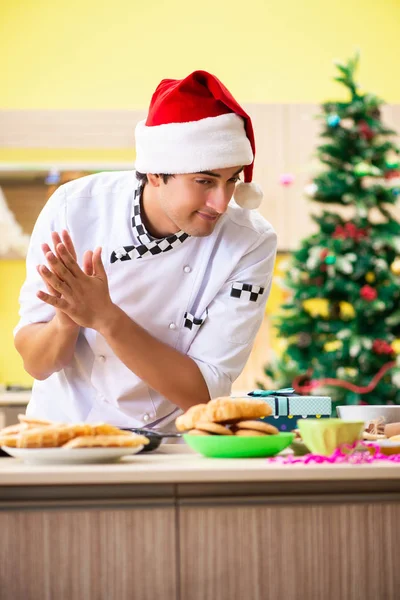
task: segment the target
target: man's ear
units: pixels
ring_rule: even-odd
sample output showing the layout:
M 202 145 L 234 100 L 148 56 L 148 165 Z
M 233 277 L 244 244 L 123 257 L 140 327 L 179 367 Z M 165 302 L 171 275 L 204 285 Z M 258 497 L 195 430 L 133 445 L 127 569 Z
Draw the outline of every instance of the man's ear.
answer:
M 162 181 L 161 177 L 157 174 L 147 174 L 147 178 L 149 183 L 152 187 L 160 187 Z

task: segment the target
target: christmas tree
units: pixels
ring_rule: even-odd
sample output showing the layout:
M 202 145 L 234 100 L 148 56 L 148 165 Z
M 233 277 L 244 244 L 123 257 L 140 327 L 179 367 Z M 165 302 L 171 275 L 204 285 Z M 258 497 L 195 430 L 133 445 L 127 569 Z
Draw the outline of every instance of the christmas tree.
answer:
M 390 213 L 400 194 L 399 150 L 390 139 L 396 133 L 383 125 L 380 110 L 383 101 L 373 94 L 360 92 L 354 78 L 359 59 L 358 54 L 346 64 L 335 63 L 340 74 L 334 79 L 344 85 L 350 97 L 346 102 L 327 102 L 322 105 L 322 143 L 317 149 L 317 156 L 322 164 L 321 171 L 306 188 L 305 192 L 312 201 L 325 205 L 320 214 L 312 217 L 318 226 L 318 232 L 303 240 L 299 249 L 292 254 L 284 278 L 284 286 L 289 292 L 289 298 L 276 322 L 278 336 L 284 346 L 283 354 L 266 367 L 265 372 L 277 387 L 293 386 L 319 395 L 323 391 L 317 381 L 329 378 L 337 381 L 324 382 L 323 392 L 331 396 L 334 404 L 367 404 L 400 403 L 400 361 L 396 364 L 396 355 L 400 355 L 400 224 Z M 346 208 L 335 211 L 335 204 Z

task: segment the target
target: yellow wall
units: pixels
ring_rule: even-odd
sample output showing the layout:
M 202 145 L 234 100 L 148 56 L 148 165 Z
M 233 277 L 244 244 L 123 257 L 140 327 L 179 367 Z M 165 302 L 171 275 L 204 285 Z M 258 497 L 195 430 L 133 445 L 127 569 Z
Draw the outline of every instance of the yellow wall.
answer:
M 0 383 L 9 384 L 26 385 L 30 385 L 32 379 L 23 369 L 22 362 L 18 354 L 14 348 L 13 341 L 12 331 L 18 321 L 18 299 L 19 291 L 25 277 L 25 262 L 21 260 L 0 260 L 0 372 Z
M 375 92 L 391 103 L 400 103 L 400 78 L 396 76 L 396 60 L 400 53 L 400 2 L 396 0 L 338 0 L 334 3 L 321 0 L 248 0 L 245 4 L 240 0 L 219 1 L 161 0 L 116 0 L 112 2 L 93 0 L 2 0 L 0 10 L 0 109 L 102 109 L 145 108 L 155 87 L 162 78 L 184 76 L 193 70 L 203 68 L 218 75 L 241 102 L 319 102 L 338 96 L 338 86 L 330 80 L 334 74 L 333 59 L 346 60 L 358 46 L 361 52 L 360 82 L 364 88 Z M 0 382 L 24 384 L 30 382 L 13 347 L 11 331 L 17 321 L 17 297 L 25 272 L 23 261 L 0 261 Z M 24 161 L 133 160 L 133 152 L 128 149 L 59 150 L 35 149 L 8 149 L 0 147 L 0 161 Z M 276 312 L 282 300 L 282 292 L 274 285 L 268 310 L 270 314 Z
M 165 77 L 181 77 L 193 70 L 203 68 L 217 74 L 242 102 L 318 102 L 337 94 L 337 86 L 330 81 L 333 72 L 332 59 L 346 59 L 358 47 L 362 50 L 361 84 L 384 96 L 388 102 L 400 102 L 400 78 L 396 76 L 396 62 L 400 52 L 400 1 L 393 0 L 338 0 L 331 2 L 320 0 L 219 0 L 143 0 L 104 0 L 2 0 L 0 11 L 0 67 L 1 79 L 0 108 L 142 108 L 147 106 L 151 94 L 158 82 Z

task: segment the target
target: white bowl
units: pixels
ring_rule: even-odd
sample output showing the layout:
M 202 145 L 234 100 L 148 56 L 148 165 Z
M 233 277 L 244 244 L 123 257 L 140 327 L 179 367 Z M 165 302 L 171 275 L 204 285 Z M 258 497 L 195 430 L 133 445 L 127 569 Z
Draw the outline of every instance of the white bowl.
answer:
M 337 407 L 337 414 L 339 418 L 347 421 L 362 420 L 366 423 L 372 420 L 383 417 L 386 424 L 389 423 L 400 423 L 400 405 L 396 406 L 397 405 L 344 405 Z

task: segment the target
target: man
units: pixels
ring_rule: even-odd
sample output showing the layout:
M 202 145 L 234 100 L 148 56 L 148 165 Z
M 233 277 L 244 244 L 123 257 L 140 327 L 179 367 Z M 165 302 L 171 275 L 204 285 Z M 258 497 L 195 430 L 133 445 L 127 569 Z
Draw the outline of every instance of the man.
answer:
M 205 71 L 197 71 L 182 80 L 162 80 L 152 98 L 147 120 L 138 124 L 135 132 L 137 156 L 135 172 L 101 173 L 67 183 L 54 193 L 39 216 L 32 235 L 27 260 L 27 278 L 20 293 L 20 321 L 15 330 L 15 345 L 35 381 L 27 415 L 67 422 L 103 420 L 123 427 L 163 427 L 192 405 L 230 393 L 232 383 L 242 371 L 263 318 L 265 304 L 269 293 L 276 250 L 276 236 L 272 226 L 258 214 L 237 205 L 254 208 L 261 202 L 259 188 L 251 183 L 255 149 L 251 120 L 218 79 Z M 245 183 L 237 183 L 243 172 Z

